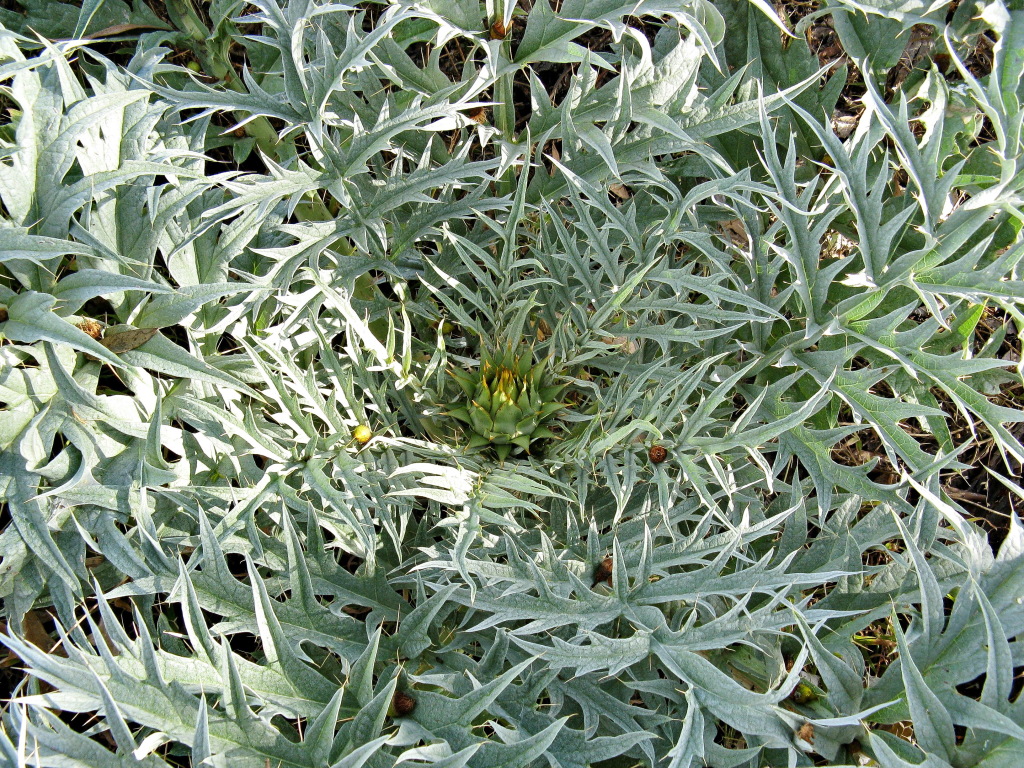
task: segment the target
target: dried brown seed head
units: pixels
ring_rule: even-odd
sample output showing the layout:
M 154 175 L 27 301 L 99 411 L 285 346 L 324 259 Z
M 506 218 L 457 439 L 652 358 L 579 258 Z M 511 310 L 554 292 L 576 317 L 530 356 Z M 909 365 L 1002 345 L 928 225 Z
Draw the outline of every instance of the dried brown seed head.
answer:
M 403 717 L 409 715 L 414 711 L 417 702 L 411 695 L 403 691 L 398 691 L 394 694 L 392 704 L 393 716 Z
M 89 336 L 96 340 L 101 339 L 103 330 L 101 325 L 95 320 L 87 318 L 80 321 L 77 325 L 77 327 Z
M 797 731 L 797 737 L 809 744 L 813 745 L 815 733 L 814 726 L 809 722 L 805 722 Z
M 508 35 L 509 29 L 505 25 L 503 19 L 498 18 L 494 21 L 490 28 L 490 38 L 496 40 L 504 39 Z
M 664 462 L 668 455 L 667 449 L 660 445 L 655 445 L 650 448 L 648 455 L 651 462 L 656 464 Z
M 608 556 L 598 564 L 594 569 L 592 588 L 596 587 L 599 582 L 606 582 L 610 587 L 612 583 L 613 565 L 613 560 L 612 556 Z

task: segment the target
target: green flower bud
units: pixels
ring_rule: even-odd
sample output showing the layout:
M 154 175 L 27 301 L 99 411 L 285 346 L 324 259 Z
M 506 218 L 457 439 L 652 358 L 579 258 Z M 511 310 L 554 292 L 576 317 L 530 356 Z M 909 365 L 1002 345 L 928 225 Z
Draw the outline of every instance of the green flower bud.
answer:
M 450 416 L 467 424 L 471 429 L 469 448 L 491 447 L 502 460 L 514 452 L 528 452 L 533 441 L 554 437 L 554 433 L 545 426 L 565 406 L 555 400 L 563 387 L 551 384 L 546 380 L 546 360 L 533 364 L 528 354 L 518 355 L 510 348 L 494 354 L 485 353 L 478 369 L 472 372 L 452 371 L 452 376 L 466 395 L 466 401 L 449 412 Z

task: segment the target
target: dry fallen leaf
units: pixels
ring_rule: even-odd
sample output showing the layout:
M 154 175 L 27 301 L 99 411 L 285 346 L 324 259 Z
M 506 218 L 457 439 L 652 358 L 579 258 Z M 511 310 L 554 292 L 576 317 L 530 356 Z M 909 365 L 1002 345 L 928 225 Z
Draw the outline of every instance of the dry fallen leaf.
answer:
M 833 119 L 833 129 L 839 139 L 844 140 L 850 136 L 856 128 L 860 118 L 859 115 L 840 115 Z
M 609 186 L 609 191 L 622 200 L 628 200 L 632 196 L 630 190 L 624 185 L 620 183 L 616 183 Z
M 43 618 L 38 611 L 32 610 L 25 614 L 22 625 L 24 637 L 35 646 L 46 652 L 61 656 L 67 655 L 62 646 L 54 641 L 50 634 L 43 628 Z
M 618 336 L 614 337 L 602 337 L 601 341 L 606 344 L 613 346 L 618 347 L 623 354 L 631 354 L 637 351 L 640 347 L 636 342 L 631 340 L 624 336 Z
M 156 335 L 158 328 L 144 328 L 120 331 L 106 336 L 99 343 L 115 354 L 119 354 L 133 350 L 146 343 Z
M 749 239 L 743 222 L 739 219 L 732 219 L 732 220 L 717 222 L 722 233 L 728 235 L 732 243 L 739 247 L 746 248 L 749 244 Z
M 111 36 L 120 35 L 139 30 L 165 29 L 167 27 L 148 24 L 138 24 L 124 23 L 114 25 L 85 36 L 83 40 L 93 40 Z

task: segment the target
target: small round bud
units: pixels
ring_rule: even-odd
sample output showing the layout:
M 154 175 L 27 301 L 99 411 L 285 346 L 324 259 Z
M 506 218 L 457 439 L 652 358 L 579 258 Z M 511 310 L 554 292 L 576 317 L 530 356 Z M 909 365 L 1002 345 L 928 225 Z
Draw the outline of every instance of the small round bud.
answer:
M 353 432 L 353 437 L 359 444 L 364 445 L 373 437 L 373 434 L 369 427 L 365 425 L 358 425 Z
M 187 62 L 186 65 L 187 69 L 198 74 L 201 70 L 201 65 L 196 61 L 192 60 Z
M 660 445 L 654 445 L 649 450 L 648 455 L 651 462 L 656 464 L 664 462 L 668 455 L 667 449 Z
M 789 696 L 790 700 L 797 704 L 803 705 L 811 702 L 817 699 L 817 695 L 811 686 L 805 682 L 799 682 Z

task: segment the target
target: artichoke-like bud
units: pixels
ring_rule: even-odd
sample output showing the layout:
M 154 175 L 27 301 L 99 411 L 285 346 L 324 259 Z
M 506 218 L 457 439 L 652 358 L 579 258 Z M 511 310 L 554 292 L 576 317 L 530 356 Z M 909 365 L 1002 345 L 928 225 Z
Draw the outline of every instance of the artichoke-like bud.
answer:
M 546 360 L 532 365 L 529 354 L 517 356 L 512 348 L 496 354 L 484 353 L 480 367 L 472 372 L 452 371 L 452 375 L 465 393 L 466 403 L 450 411 L 450 415 L 468 425 L 471 431 L 470 448 L 492 447 L 500 460 L 507 458 L 510 454 L 529 451 L 532 442 L 556 436 L 545 426 L 564 405 L 556 400 L 563 386 L 548 384 L 546 380 Z

